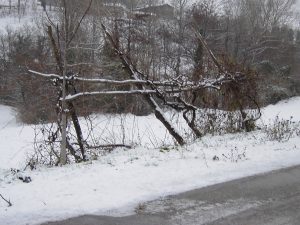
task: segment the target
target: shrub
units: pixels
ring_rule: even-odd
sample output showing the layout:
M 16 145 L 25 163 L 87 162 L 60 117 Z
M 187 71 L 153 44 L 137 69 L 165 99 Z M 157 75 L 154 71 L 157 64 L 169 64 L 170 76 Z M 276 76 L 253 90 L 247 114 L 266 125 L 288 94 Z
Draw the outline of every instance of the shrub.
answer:
M 291 137 L 300 135 L 300 130 L 299 125 L 300 127 L 300 122 L 294 122 L 292 116 L 291 118 L 287 120 L 281 119 L 277 116 L 274 121 L 270 124 L 269 125 L 265 125 L 263 129 L 267 136 L 268 140 L 281 142 L 285 142 L 289 140 Z

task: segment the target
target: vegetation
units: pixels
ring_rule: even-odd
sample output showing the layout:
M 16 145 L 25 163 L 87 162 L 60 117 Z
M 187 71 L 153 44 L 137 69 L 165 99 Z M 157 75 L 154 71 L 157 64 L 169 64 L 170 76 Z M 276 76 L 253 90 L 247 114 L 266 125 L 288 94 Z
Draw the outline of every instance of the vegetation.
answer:
M 133 113 L 139 115 L 154 113 L 157 119 L 161 121 L 177 144 L 184 145 L 187 141 L 164 116 L 163 109 L 172 109 L 181 113 L 193 136 L 199 138 L 208 133 L 214 134 L 228 132 L 251 131 L 255 130 L 255 121 L 261 116 L 260 106 L 278 101 L 284 98 L 299 94 L 298 66 L 299 56 L 299 31 L 290 28 L 291 10 L 296 1 L 290 0 L 242 0 L 221 1 L 205 0 L 189 5 L 187 0 L 174 0 L 172 5 L 160 5 L 154 1 L 140 1 L 61 0 L 53 2 L 41 1 L 43 12 L 37 24 L 17 30 L 8 29 L 0 34 L 0 102 L 17 107 L 22 122 L 47 125 L 47 129 L 42 131 L 46 141 L 36 148 L 50 148 L 51 164 L 66 163 L 68 153 L 76 163 L 87 160 L 86 150 L 94 147 L 84 138 L 78 116 L 88 116 L 93 113 Z M 18 1 L 17 9 L 19 16 L 22 1 Z M 67 130 L 71 125 L 75 129 L 73 133 Z M 62 139 L 62 145 L 56 145 Z

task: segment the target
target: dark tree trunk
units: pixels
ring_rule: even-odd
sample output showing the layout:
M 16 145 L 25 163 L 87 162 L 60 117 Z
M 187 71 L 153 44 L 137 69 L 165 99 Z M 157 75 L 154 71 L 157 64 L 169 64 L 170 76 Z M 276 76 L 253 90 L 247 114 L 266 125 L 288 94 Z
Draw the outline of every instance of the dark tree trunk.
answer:
M 177 142 L 180 145 L 184 145 L 185 143 L 184 139 L 181 136 L 176 130 L 164 116 L 158 105 L 151 94 L 147 94 L 149 95 L 143 95 L 145 100 L 150 106 L 154 112 L 157 119 L 161 121 L 162 123 Z M 111 35 L 106 29 L 106 28 L 103 24 L 102 27 L 112 46 L 121 60 L 124 67 L 128 74 L 130 75 L 131 79 L 138 79 L 140 78 L 137 76 L 142 76 L 141 75 L 134 67 L 128 58 L 120 51 L 118 47 L 118 43 L 115 43 L 114 39 Z M 140 90 L 142 90 L 146 88 L 144 86 L 140 84 L 136 84 L 136 87 Z
M 82 160 L 86 160 L 84 145 L 83 143 L 84 143 L 82 131 L 78 118 L 74 105 L 72 102 L 68 102 L 68 107 L 75 130 L 77 138 L 77 140 L 82 156 Z M 60 74 L 63 74 L 63 66 L 67 66 L 63 64 L 61 58 L 61 54 L 59 49 L 56 43 L 51 26 L 48 26 L 48 36 L 49 36 L 55 58 Z M 78 157 L 76 156 L 76 152 L 72 145 L 69 144 L 71 143 L 67 143 L 67 147 L 72 155 L 75 157 L 76 161 L 78 161 Z M 70 90 L 69 86 L 67 83 L 66 88 L 66 90 L 69 94 Z M 59 100 L 62 96 L 61 91 L 59 95 Z M 63 84 L 57 83 L 57 85 L 61 85 Z M 75 93 L 77 91 L 73 88 Z
M 189 110 L 186 110 L 183 114 L 183 116 L 185 120 L 190 128 L 194 133 L 197 138 L 201 138 L 203 136 L 202 134 L 197 127 L 195 123 L 196 113 L 196 111 L 194 110 L 192 110 L 192 120 L 188 120 L 190 119 L 187 116 L 187 112 L 188 114 Z
M 78 118 L 75 108 L 72 102 L 68 102 L 68 108 L 70 111 L 71 117 L 75 130 L 77 138 L 77 141 L 79 146 L 83 161 L 87 160 L 86 159 L 85 151 L 84 147 L 84 143 L 82 131 Z

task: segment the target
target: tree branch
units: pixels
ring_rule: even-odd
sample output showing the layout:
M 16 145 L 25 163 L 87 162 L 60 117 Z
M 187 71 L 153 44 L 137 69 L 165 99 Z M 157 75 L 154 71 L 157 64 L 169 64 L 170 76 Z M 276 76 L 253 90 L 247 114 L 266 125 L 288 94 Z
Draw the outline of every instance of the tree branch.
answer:
M 68 41 L 66 45 L 67 46 L 69 46 L 70 42 L 71 43 L 75 36 L 83 20 L 87 14 L 91 7 L 93 0 L 90 0 L 89 4 L 81 18 L 77 24 L 77 25 L 72 33 L 72 35 Z
M 1 193 L 0 196 L 8 205 L 8 207 L 11 207 L 12 206 L 12 202 L 11 204 L 10 200 L 5 199 Z
M 81 97 L 87 96 L 104 95 L 134 95 L 138 94 L 143 95 L 149 95 L 156 94 L 158 95 L 163 93 L 166 94 L 173 94 L 185 92 L 196 91 L 204 89 L 215 89 L 219 90 L 221 85 L 225 84 L 226 83 L 236 81 L 229 78 L 221 77 L 221 78 L 213 80 L 209 80 L 209 79 L 199 83 L 198 85 L 189 86 L 181 87 L 183 88 L 169 89 L 161 90 L 145 89 L 145 88 L 137 90 L 125 91 L 103 91 L 87 92 L 83 92 L 72 95 L 68 95 L 66 98 L 66 101 L 71 101 Z M 138 84 L 142 84 L 140 83 L 135 83 Z

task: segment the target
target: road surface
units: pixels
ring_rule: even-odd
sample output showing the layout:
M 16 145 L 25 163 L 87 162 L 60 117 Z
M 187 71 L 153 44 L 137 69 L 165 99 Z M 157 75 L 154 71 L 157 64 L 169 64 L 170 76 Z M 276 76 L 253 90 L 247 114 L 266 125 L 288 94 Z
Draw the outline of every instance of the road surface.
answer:
M 169 197 L 142 204 L 136 207 L 137 214 L 125 217 L 119 217 L 96 216 L 88 215 L 57 222 L 44 223 L 43 225 L 300 225 L 300 166 L 298 166 L 261 175 L 245 178 L 211 186 Z

